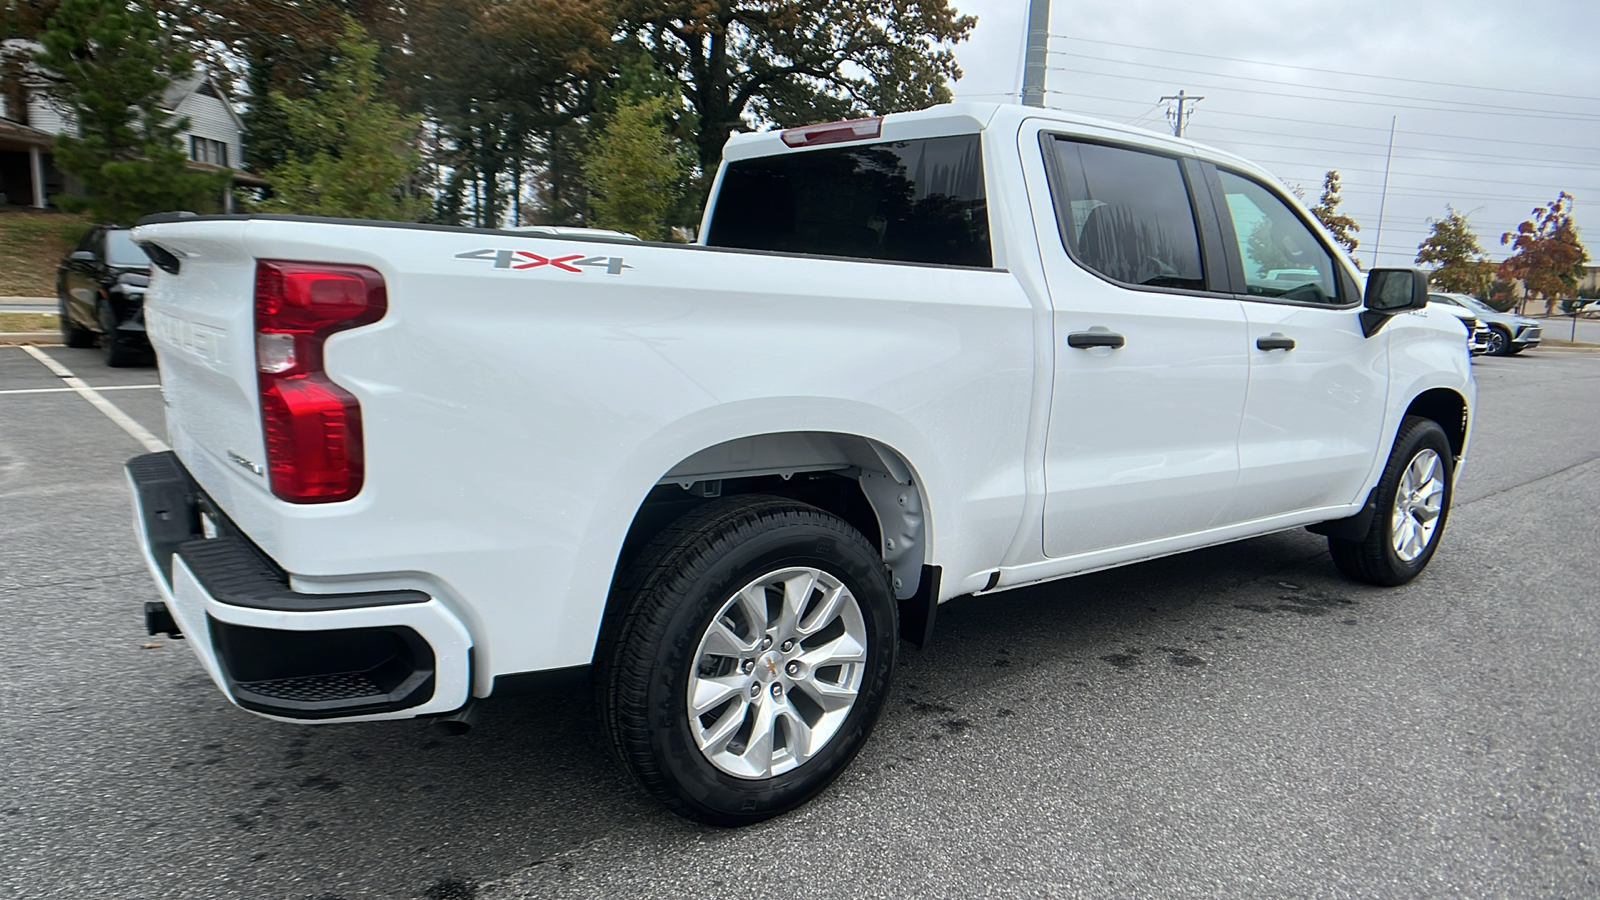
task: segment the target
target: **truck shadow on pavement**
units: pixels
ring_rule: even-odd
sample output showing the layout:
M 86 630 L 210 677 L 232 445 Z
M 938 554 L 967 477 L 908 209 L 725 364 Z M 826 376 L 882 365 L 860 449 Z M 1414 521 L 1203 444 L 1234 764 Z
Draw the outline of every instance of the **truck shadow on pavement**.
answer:
M 201 676 L 180 685 L 197 708 L 187 724 L 190 735 L 218 735 L 171 762 L 186 790 L 217 790 L 203 805 L 217 812 L 216 838 L 278 892 L 318 885 L 317 898 L 369 896 L 472 897 L 476 879 L 523 869 L 623 832 L 653 834 L 671 844 L 718 832 L 681 821 L 645 797 L 612 761 L 590 694 L 581 689 L 504 699 L 485 704 L 479 724 L 466 737 L 451 737 L 426 722 L 373 723 L 312 728 L 259 721 L 200 695 L 215 689 Z M 1315 618 L 1334 628 L 1356 624 L 1365 588 L 1340 580 L 1319 538 L 1293 531 L 988 597 L 962 598 L 942 606 L 932 647 L 919 652 L 903 644 L 897 684 L 874 739 L 833 791 L 811 805 L 827 807 L 838 792 L 874 792 L 874 772 L 930 764 L 942 740 L 958 738 L 999 719 L 1030 716 L 1028 710 L 975 702 L 1015 683 L 1044 681 L 1091 699 L 1111 678 L 1204 672 L 1233 643 L 1265 636 L 1270 630 Z M 209 769 L 205 781 L 185 777 Z

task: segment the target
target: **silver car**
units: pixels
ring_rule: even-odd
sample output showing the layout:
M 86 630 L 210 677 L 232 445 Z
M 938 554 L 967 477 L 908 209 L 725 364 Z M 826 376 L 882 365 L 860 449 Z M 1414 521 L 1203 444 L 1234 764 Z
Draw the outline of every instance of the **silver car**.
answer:
M 1491 334 L 1489 327 L 1479 319 L 1474 312 L 1449 300 L 1444 294 L 1429 294 L 1429 305 L 1443 310 L 1460 319 L 1466 330 L 1466 344 L 1472 356 L 1487 354 L 1490 348 L 1489 341 Z
M 1454 306 L 1468 311 L 1488 328 L 1487 343 L 1487 352 L 1493 355 L 1505 356 L 1514 355 L 1539 344 L 1542 338 L 1542 327 L 1537 321 L 1509 312 L 1500 312 L 1472 296 L 1458 293 L 1438 292 L 1429 294 L 1429 302 L 1448 306 Z

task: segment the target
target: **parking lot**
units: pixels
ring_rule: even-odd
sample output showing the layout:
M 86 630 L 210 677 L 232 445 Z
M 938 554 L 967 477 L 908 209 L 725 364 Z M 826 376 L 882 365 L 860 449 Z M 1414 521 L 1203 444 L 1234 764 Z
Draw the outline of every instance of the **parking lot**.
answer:
M 339 898 L 1026 896 L 1077 897 L 1600 897 L 1600 353 L 1547 350 L 1475 361 L 1481 399 L 1473 446 L 1439 555 L 1421 579 L 1393 591 L 1354 585 L 1337 576 L 1321 538 L 1298 530 L 943 607 L 931 649 L 904 652 L 890 709 L 860 758 L 823 798 L 785 817 L 738 832 L 691 826 L 649 802 L 611 762 L 587 695 L 562 693 L 493 702 L 472 734 L 455 739 L 422 722 L 306 727 L 269 722 L 229 706 L 182 642 L 142 634 L 141 602 L 157 597 L 134 543 L 122 462 L 165 433 L 154 369 L 105 369 L 96 350 L 37 349 L 130 419 L 121 426 L 24 347 L 0 346 L 0 897 Z

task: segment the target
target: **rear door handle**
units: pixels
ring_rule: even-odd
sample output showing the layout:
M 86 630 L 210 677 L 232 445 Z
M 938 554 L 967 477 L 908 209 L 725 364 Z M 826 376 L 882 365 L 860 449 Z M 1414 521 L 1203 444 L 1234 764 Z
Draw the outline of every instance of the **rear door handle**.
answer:
M 1294 349 L 1296 345 L 1294 340 L 1279 333 L 1258 338 L 1256 344 L 1259 349 L 1264 351 L 1281 350 L 1289 351 Z
M 1069 333 L 1067 343 L 1069 347 L 1083 349 L 1098 347 L 1120 348 L 1124 346 L 1125 342 L 1124 336 L 1117 333 L 1101 331 L 1089 331 Z

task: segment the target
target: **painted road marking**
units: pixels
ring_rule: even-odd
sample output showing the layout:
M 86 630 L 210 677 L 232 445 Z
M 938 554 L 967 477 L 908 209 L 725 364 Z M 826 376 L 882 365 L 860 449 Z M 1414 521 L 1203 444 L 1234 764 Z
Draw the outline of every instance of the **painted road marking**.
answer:
M 143 427 L 104 397 L 95 389 L 78 378 L 66 367 L 33 345 L 23 345 L 22 349 L 62 379 L 68 388 L 83 397 L 149 451 L 158 452 L 170 450 L 169 446 Z
M 77 392 L 74 388 L 69 387 L 55 388 L 20 389 L 0 390 L 0 395 L 27 394 L 62 393 Z M 141 384 L 139 385 L 122 385 L 100 386 L 93 388 L 97 391 L 112 391 L 158 389 L 162 386 L 158 384 Z

